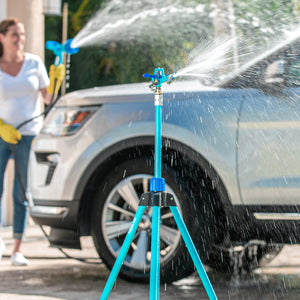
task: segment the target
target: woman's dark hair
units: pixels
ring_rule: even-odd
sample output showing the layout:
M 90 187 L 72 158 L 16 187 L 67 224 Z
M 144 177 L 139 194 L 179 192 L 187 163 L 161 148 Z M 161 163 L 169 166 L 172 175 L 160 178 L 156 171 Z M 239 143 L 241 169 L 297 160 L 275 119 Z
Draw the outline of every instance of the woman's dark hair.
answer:
M 16 18 L 7 18 L 0 22 L 0 33 L 4 35 L 7 33 L 9 27 L 17 24 L 21 22 Z M 0 57 L 2 57 L 3 53 L 3 47 L 1 41 L 0 43 Z

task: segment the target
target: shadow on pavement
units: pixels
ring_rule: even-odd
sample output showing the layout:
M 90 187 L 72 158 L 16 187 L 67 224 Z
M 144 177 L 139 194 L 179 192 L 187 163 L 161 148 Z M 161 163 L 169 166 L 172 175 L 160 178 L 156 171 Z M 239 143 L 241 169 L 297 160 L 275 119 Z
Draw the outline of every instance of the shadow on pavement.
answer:
M 0 300 L 60 300 L 99 299 L 110 272 L 99 259 L 90 237 L 82 239 L 83 250 L 64 250 L 71 256 L 82 258 L 89 258 L 89 262 L 97 262 L 97 264 L 86 264 L 66 257 L 55 248 L 50 248 L 48 242 L 39 227 L 31 224 L 27 229 L 26 238 L 22 246 L 23 253 L 29 260 L 29 266 L 23 267 L 15 267 L 10 265 L 10 255 L 13 243 L 11 228 L 1 229 L 0 234 L 6 244 L 6 248 L 0 267 Z M 258 269 L 251 275 L 233 276 L 226 275 L 209 270 L 208 275 L 219 299 L 283 299 L 296 300 L 300 299 L 300 245 L 294 246 L 285 246 L 281 252 L 273 261 L 262 268 Z M 160 286 L 160 300 L 189 299 L 208 299 L 197 273 L 187 278 L 171 284 Z M 108 299 L 119 300 L 140 300 L 149 298 L 149 285 L 143 284 L 131 283 L 118 279 Z

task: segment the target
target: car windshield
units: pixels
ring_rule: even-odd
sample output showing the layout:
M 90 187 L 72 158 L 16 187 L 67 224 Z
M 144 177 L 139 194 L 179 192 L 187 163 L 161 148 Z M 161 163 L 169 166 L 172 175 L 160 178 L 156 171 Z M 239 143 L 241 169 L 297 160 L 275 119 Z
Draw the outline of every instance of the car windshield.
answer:
M 212 85 L 227 88 L 261 88 L 266 85 L 274 83 L 281 83 L 286 87 L 300 86 L 300 39 L 299 34 L 296 35 L 292 35 L 275 46 L 270 48 L 266 51 L 264 51 L 259 55 L 255 55 L 254 58 L 243 64 L 239 69 L 232 72 L 217 81 Z

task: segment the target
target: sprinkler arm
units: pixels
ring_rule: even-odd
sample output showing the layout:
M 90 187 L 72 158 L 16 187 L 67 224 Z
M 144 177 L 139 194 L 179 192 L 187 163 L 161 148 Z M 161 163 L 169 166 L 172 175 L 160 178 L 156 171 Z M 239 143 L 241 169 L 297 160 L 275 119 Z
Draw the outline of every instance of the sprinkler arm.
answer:
M 177 76 L 175 76 L 177 72 L 174 73 L 169 75 L 167 82 L 169 85 L 175 78 L 176 80 Z
M 53 51 L 56 57 L 55 58 L 54 65 L 57 66 L 63 63 L 63 53 L 70 54 L 74 54 L 78 52 L 79 50 L 79 48 L 72 48 L 71 45 L 73 39 L 69 39 L 63 44 L 58 43 L 60 42 L 52 41 L 47 41 L 46 44 L 46 49 Z

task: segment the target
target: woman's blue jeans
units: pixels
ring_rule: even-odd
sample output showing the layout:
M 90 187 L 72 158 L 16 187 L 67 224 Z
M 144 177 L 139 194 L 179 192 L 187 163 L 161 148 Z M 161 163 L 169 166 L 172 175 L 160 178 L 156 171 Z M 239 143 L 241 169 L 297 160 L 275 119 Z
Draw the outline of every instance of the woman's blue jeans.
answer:
M 14 150 L 15 168 L 15 172 L 13 190 L 13 235 L 15 239 L 22 239 L 25 229 L 27 221 L 28 213 L 28 202 L 27 202 L 21 185 L 22 184 L 26 191 L 27 183 L 27 175 L 29 156 L 30 149 L 32 141 L 35 136 L 22 136 L 22 139 L 15 145 L 9 144 L 5 142 L 0 138 L 0 199 L 3 192 L 3 185 L 5 169 L 8 161 L 12 154 L 11 149 L 12 146 Z M 20 183 L 16 171 L 17 166 L 22 182 L 20 185 Z M 0 207 L 0 219 L 1 217 L 1 205 Z

